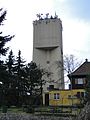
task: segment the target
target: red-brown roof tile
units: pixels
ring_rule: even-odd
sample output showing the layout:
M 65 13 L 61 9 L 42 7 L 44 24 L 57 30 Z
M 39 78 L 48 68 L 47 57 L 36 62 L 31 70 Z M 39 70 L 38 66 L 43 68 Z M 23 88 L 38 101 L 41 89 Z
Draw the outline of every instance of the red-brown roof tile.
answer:
M 86 61 L 72 73 L 70 74 L 73 75 L 86 75 L 90 74 L 90 62 Z

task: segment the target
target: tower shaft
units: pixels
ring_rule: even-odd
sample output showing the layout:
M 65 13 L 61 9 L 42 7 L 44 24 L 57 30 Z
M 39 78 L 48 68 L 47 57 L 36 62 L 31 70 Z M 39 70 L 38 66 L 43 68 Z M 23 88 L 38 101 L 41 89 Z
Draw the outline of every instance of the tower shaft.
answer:
M 62 23 L 60 19 L 56 18 L 50 19 L 52 18 L 46 18 L 48 19 L 44 19 L 40 20 L 40 19 L 33 22 L 33 61 L 36 62 L 37 65 L 40 65 L 40 67 L 47 70 L 50 74 L 47 76 L 43 78 L 46 80 L 46 83 L 43 88 L 44 91 L 48 91 L 49 89 L 53 87 L 53 88 L 58 89 L 63 89 L 64 87 L 64 80 L 63 63 L 63 53 L 62 36 Z

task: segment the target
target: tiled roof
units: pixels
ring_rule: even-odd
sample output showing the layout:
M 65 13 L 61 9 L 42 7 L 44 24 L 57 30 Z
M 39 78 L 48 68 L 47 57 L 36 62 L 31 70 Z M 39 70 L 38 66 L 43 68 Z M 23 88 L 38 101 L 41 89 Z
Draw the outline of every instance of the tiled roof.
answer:
M 79 67 L 72 73 L 67 76 L 74 75 L 86 75 L 90 74 L 90 62 L 88 62 L 87 60 Z

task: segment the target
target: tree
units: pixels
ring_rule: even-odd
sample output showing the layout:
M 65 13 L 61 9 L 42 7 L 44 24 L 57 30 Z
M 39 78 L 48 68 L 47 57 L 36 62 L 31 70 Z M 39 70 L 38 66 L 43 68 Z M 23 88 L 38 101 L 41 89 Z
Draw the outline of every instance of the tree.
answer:
M 0 32 L 0 56 L 3 55 L 5 56 L 9 48 L 10 47 L 6 47 L 5 49 L 5 44 L 13 38 L 15 36 L 6 35 L 8 36 L 4 36 L 3 37 L 2 32 Z M 1 13 L 0 20 L 0 25 L 2 25 L 2 23 L 5 19 L 7 11 L 5 11 Z M 2 10 L 3 9 L 0 9 L 0 13 Z
M 27 87 L 28 91 L 32 97 L 33 94 L 35 94 L 35 90 L 34 92 L 36 86 L 38 86 L 38 80 L 39 78 L 38 74 L 39 76 L 38 70 L 36 64 L 37 63 L 32 62 L 30 64 L 29 62 L 27 66 L 26 67 L 26 72 L 28 77 L 27 81 L 28 79 L 28 83 Z
M 6 62 L 7 70 L 9 73 L 9 74 L 13 74 L 13 72 L 15 60 L 12 49 L 9 53 L 8 58 L 7 60 L 6 58 Z
M 1 56 L 5 56 L 9 48 L 10 47 L 5 47 L 6 43 L 11 40 L 14 36 L 6 35 L 8 36 L 4 36 L 3 37 L 2 32 L 0 32 L 0 57 L 1 59 Z M 1 75 L 2 77 L 5 75 L 2 76 L 2 72 L 4 73 L 5 72 L 6 74 L 6 68 L 4 64 L 2 63 L 4 63 L 0 58 L 0 77 Z M 2 25 L 2 23 L 5 19 L 7 11 L 1 12 L 2 11 L 2 7 L 0 10 L 1 14 L 0 19 L 0 25 Z M 1 77 L 1 80 L 0 78 L 1 82 L 3 82 Z M 5 71 L 3 71 L 3 70 L 4 70 Z
M 64 55 L 64 76 L 65 76 L 67 80 L 65 82 L 67 86 L 70 82 L 67 78 L 67 74 L 72 74 L 70 73 L 74 72 L 75 69 L 81 65 L 81 61 L 80 63 L 77 58 L 73 55 L 72 54 L 70 55 L 66 54 L 68 55 Z
M 0 90 L 2 93 L 3 100 L 2 100 L 5 104 L 5 98 L 7 93 L 8 83 L 9 79 L 7 69 L 6 71 L 6 66 L 4 65 L 4 61 L 1 60 L 1 56 L 5 56 L 9 48 L 10 47 L 5 47 L 6 43 L 11 40 L 14 36 L 6 35 L 8 36 L 3 36 L 2 32 L 0 32 L 0 81 L 1 85 L 0 86 Z M 3 13 L 2 10 L 3 10 L 1 7 L 0 12 L 1 12 L 0 19 L 0 25 L 2 25 L 2 24 L 5 19 L 7 13 L 6 9 Z
M 15 58 L 13 54 L 13 53 L 12 49 L 9 53 L 8 57 L 5 62 L 5 65 L 7 69 L 8 75 L 9 80 L 8 81 L 8 85 L 7 96 L 7 100 L 8 104 L 7 102 L 8 105 L 13 105 L 15 100 L 14 98 L 15 96 L 14 97 L 15 93 L 15 90 L 13 84 L 14 86 L 15 81 L 14 70 Z M 11 100 L 11 98 L 12 98 L 12 99 Z
M 6 66 L 4 64 L 0 64 L 0 99 L 1 97 L 0 101 L 1 105 L 5 105 L 7 101 L 6 99 L 8 87 L 9 75 L 7 71 L 6 70 Z
M 14 71 L 15 81 L 14 86 L 16 90 L 16 95 L 17 93 L 16 97 L 17 95 L 16 99 L 17 97 L 17 105 L 21 105 L 23 101 L 21 100 L 23 100 L 24 88 L 24 82 L 25 78 L 24 80 L 25 73 L 24 69 L 25 65 L 24 64 L 25 62 L 21 56 L 21 52 L 19 49 L 18 54 L 18 56 L 16 58 L 16 62 L 14 67 Z
M 35 62 L 32 61 L 29 63 L 28 64 L 26 67 L 26 75 L 27 73 L 26 77 L 27 75 L 26 81 L 27 79 L 27 91 L 30 95 L 30 96 L 33 100 L 32 99 L 30 104 L 32 104 L 33 106 L 35 98 L 34 100 L 33 98 L 37 96 L 41 96 L 42 94 L 42 87 L 44 83 L 44 80 L 42 78 L 43 74 L 43 70 L 42 70 L 37 66 Z
M 80 67 L 81 62 L 78 62 L 76 57 L 75 56 L 71 54 L 72 55 L 65 55 L 64 58 L 64 70 L 69 74 L 75 70 L 79 65 Z
M 84 100 L 86 100 L 83 102 L 87 103 L 87 101 L 90 105 L 90 75 L 87 75 L 86 77 L 87 83 L 85 87 L 86 95 Z

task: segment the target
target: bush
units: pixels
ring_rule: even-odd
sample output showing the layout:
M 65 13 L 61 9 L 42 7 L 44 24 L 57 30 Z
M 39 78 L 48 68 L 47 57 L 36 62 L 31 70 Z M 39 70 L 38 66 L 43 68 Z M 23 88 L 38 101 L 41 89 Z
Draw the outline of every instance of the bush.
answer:
M 28 104 L 26 111 L 28 113 L 34 113 L 34 107 L 29 105 Z
M 2 111 L 3 113 L 7 113 L 7 106 L 2 106 Z

